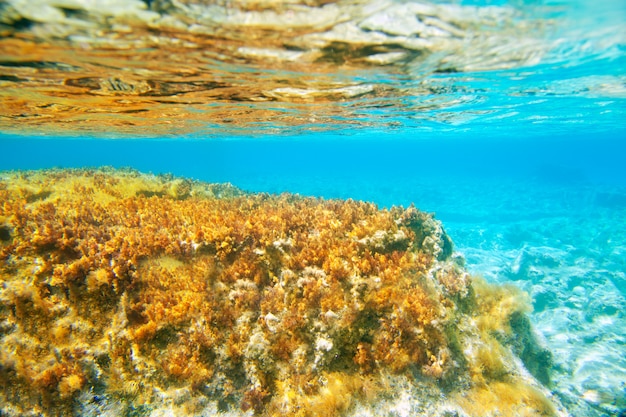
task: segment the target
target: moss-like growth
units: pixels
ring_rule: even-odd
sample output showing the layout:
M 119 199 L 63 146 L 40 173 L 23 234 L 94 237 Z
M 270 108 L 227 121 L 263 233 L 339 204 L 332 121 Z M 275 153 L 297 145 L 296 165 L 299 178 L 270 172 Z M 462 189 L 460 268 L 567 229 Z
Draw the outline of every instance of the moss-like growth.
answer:
M 8 233 L 0 249 L 0 318 L 0 363 L 0 400 L 17 410 L 33 409 L 47 416 L 80 411 L 91 394 L 125 405 L 121 409 L 154 409 L 169 403 L 190 414 L 199 413 L 212 401 L 218 409 L 258 415 L 321 416 L 345 415 L 359 405 L 375 403 L 398 394 L 387 382 L 389 375 L 426 383 L 461 399 L 457 402 L 472 414 L 477 401 L 499 402 L 526 415 L 555 415 L 547 398 L 518 372 L 506 341 L 515 334 L 526 305 L 520 293 L 480 282 L 475 285 L 452 255 L 450 241 L 437 221 L 413 207 L 379 210 L 375 205 L 352 201 L 331 201 L 287 195 L 245 194 L 235 188 L 139 174 L 131 171 L 73 171 L 5 173 L 0 191 L 0 216 Z M 511 395 L 518 388 L 524 395 Z

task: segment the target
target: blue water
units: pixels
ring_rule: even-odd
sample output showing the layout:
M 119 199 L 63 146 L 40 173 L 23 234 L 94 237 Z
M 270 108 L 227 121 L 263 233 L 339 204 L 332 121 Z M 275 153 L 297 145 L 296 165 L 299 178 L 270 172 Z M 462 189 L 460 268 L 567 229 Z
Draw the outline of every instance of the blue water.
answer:
M 575 416 L 609 416 L 626 407 L 626 318 L 622 307 L 626 304 L 626 18 L 624 3 L 619 1 L 581 2 L 527 2 L 570 24 L 557 25 L 548 38 L 554 45 L 539 63 L 516 68 L 464 73 L 391 78 L 386 82 L 409 89 L 415 84 L 428 84 L 437 94 L 387 98 L 395 102 L 393 109 L 362 99 L 343 104 L 351 107 L 363 123 L 318 132 L 261 125 L 256 133 L 240 136 L 199 132 L 179 138 L 126 139 L 110 131 L 117 138 L 0 135 L 0 170 L 109 166 L 133 168 L 144 172 L 167 173 L 212 182 L 229 182 L 245 190 L 272 193 L 288 192 L 331 198 L 350 198 L 375 202 L 382 207 L 414 204 L 420 209 L 435 213 L 453 239 L 457 250 L 465 256 L 469 270 L 496 282 L 511 282 L 532 294 L 534 310 L 530 317 L 556 358 L 553 392 Z M 469 0 L 461 4 L 486 4 Z
M 312 134 L 296 137 L 244 138 L 240 137 L 172 140 L 162 139 L 139 140 L 32 138 L 6 135 L 2 137 L 2 146 L 5 156 L 0 163 L 1 170 L 105 166 L 130 167 L 144 172 L 167 173 L 212 182 L 230 182 L 246 190 L 279 193 L 285 191 L 331 198 L 353 198 L 373 201 L 382 206 L 407 205 L 413 202 L 428 210 L 437 211 L 437 200 L 425 195 L 416 184 L 446 195 L 445 187 L 436 185 L 441 181 L 481 184 L 494 178 L 521 182 L 532 181 L 544 187 L 577 186 L 588 188 L 595 186 L 626 187 L 626 129 L 609 134 L 591 136 L 576 134 L 560 137 L 482 137 L 474 133 L 413 136 L 410 131 L 387 134 L 362 132 L 357 135 Z M 488 190 L 477 188 L 476 193 L 481 194 Z
M 0 170 L 113 166 L 130 167 L 144 172 L 167 173 L 212 182 L 229 182 L 245 190 L 274 193 L 288 192 L 331 198 L 350 198 L 375 202 L 382 207 L 413 204 L 436 215 L 450 235 L 470 271 L 493 282 L 513 283 L 532 295 L 534 311 L 530 319 L 556 357 L 552 391 L 573 415 L 608 416 L 625 406 L 626 354 L 626 317 L 622 309 L 626 302 L 626 146 L 624 130 L 612 134 L 582 135 L 572 131 L 570 135 L 558 137 L 525 136 L 511 137 L 482 137 L 478 133 L 415 135 L 410 132 L 342 134 L 326 133 L 268 138 L 242 137 L 141 140 L 2 136 Z

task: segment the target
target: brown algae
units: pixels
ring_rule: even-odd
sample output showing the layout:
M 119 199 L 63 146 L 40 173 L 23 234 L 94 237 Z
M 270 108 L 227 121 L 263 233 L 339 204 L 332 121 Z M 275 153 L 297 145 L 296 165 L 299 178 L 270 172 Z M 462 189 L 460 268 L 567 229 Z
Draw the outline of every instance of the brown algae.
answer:
M 413 207 L 382 209 L 364 202 L 316 199 L 292 195 L 247 194 L 233 187 L 111 169 L 10 172 L 0 173 L 0 400 L 2 415 L 152 415 L 163 408 L 179 415 L 340 416 L 365 410 L 376 415 L 390 415 L 400 401 L 411 405 L 410 415 L 535 416 L 565 415 L 556 401 L 521 365 L 520 356 L 531 370 L 547 353 L 538 347 L 524 318 L 527 307 L 523 294 L 509 288 L 490 285 L 467 275 L 439 221 Z

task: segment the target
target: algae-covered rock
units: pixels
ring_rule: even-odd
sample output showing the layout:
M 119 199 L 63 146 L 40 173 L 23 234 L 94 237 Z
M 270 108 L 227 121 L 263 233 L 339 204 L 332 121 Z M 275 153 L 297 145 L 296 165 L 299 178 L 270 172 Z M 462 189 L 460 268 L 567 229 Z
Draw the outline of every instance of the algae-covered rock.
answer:
M 130 171 L 96 170 L 9 172 L 0 174 L 0 401 L 3 415 L 160 415 L 166 411 L 178 415 L 345 416 L 353 415 L 460 416 L 565 416 L 557 401 L 528 373 L 514 351 L 535 370 L 546 353 L 536 346 L 523 349 L 531 331 L 523 316 L 529 305 L 523 294 L 508 287 L 497 287 L 468 276 L 439 222 L 413 207 L 382 209 L 364 202 L 316 199 L 290 195 L 247 194 L 228 185 L 214 185 L 162 176 L 149 176 Z

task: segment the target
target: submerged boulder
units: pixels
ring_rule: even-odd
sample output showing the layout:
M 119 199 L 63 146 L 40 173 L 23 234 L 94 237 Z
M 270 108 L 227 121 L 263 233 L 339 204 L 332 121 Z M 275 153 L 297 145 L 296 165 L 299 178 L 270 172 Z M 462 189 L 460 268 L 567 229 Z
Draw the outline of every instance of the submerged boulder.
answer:
M 0 372 L 0 401 L 3 415 L 160 415 L 165 412 L 183 415 L 333 416 L 370 415 L 441 416 L 566 416 L 558 401 L 526 370 L 540 370 L 539 379 L 548 383 L 549 353 L 537 345 L 524 314 L 530 308 L 524 295 L 511 287 L 495 286 L 468 275 L 439 221 L 413 207 L 382 209 L 365 202 L 317 199 L 291 195 L 247 194 L 229 185 L 216 185 L 128 171 L 98 170 L 4 172 L 0 178 Z

